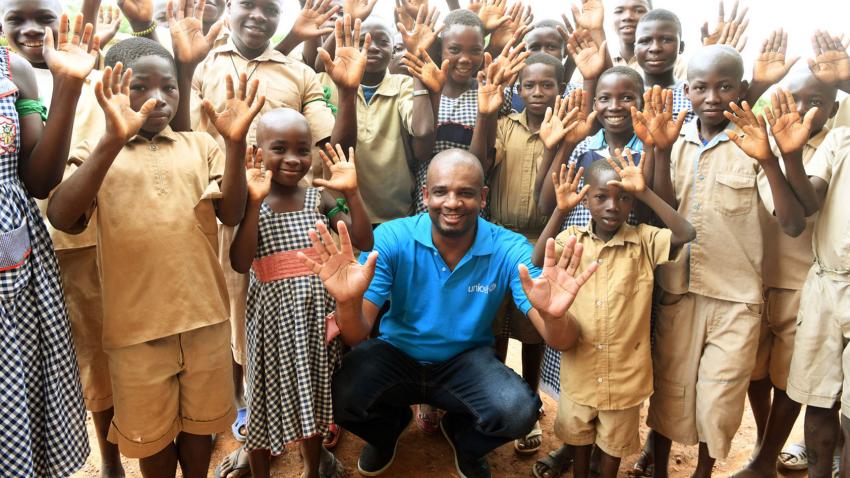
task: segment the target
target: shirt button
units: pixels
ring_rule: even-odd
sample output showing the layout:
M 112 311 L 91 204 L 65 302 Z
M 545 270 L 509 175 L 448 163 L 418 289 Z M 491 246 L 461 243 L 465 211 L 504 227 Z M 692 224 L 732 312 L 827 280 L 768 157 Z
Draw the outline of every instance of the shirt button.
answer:
M 597 300 L 596 304 L 599 306 L 602 306 L 604 303 L 604 301 L 602 300 Z
M 601 377 L 600 376 L 597 380 L 598 383 L 602 383 L 603 382 L 603 378 Z
M 151 151 L 157 151 L 158 149 L 157 145 L 152 143 L 151 143 L 149 147 Z
M 698 211 L 700 209 L 700 205 L 699 203 L 695 203 L 693 208 Z
M 442 269 L 441 270 L 445 272 L 447 270 L 446 267 L 442 267 Z
M 598 261 L 597 262 L 600 264 L 602 264 L 604 260 L 605 259 L 600 258 L 596 260 Z
M 705 178 L 705 176 L 701 174 L 698 176 L 698 180 L 701 181 L 703 181 Z
M 601 344 L 599 344 L 598 346 L 597 344 L 597 349 L 601 350 L 605 347 Z

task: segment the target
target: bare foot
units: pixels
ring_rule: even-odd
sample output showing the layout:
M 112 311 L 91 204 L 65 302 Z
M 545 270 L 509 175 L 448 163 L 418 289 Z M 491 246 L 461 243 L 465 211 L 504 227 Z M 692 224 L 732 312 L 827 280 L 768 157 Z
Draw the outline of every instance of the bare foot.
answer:
M 777 472 L 775 466 L 762 468 L 753 461 L 752 461 L 743 468 L 731 476 L 731 478 L 773 478 L 777 477 Z

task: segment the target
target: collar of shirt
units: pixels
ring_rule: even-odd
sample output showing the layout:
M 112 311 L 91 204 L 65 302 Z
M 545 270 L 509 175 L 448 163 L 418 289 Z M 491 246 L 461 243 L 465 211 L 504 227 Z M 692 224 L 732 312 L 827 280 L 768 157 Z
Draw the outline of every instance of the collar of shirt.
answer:
M 401 86 L 403 82 L 404 76 L 391 74 L 387 72 L 383 80 L 377 85 L 362 85 L 358 90 L 358 92 L 361 96 L 363 88 L 377 88 L 373 94 L 373 96 L 384 96 L 391 97 L 398 96 L 401 91 Z
M 269 45 L 265 51 L 255 58 L 251 59 L 247 59 L 241 54 L 233 41 L 233 37 L 228 35 L 226 42 L 220 46 L 211 50 L 211 55 L 219 55 L 225 53 L 230 53 L 238 55 L 246 61 L 265 62 L 271 61 L 286 64 L 294 60 L 292 60 L 282 53 L 274 48 L 270 41 Z
M 620 228 L 611 239 L 606 243 L 593 232 L 593 220 L 591 217 L 586 226 L 577 228 L 579 234 L 584 235 L 604 243 L 603 247 L 614 246 L 621 246 L 628 242 L 635 244 L 640 244 L 640 238 L 635 227 L 627 223 L 622 224 Z
M 587 148 L 592 151 L 605 150 L 607 151 L 608 147 L 607 141 L 605 140 L 604 129 L 600 129 L 596 134 L 587 139 Z M 634 134 L 625 147 L 635 153 L 639 153 L 643 151 L 643 142 Z
M 130 139 L 129 143 L 140 142 L 153 142 L 160 138 L 166 139 L 172 142 L 177 141 L 178 135 L 171 128 L 170 126 L 166 126 L 163 130 L 156 134 L 149 140 L 141 135 L 137 134 Z
M 486 239 L 492 238 L 491 229 L 493 226 L 488 222 L 479 216 L 477 217 L 476 234 L 473 244 L 455 268 L 456 269 L 462 265 L 471 256 L 480 256 L 491 255 L 493 252 L 493 244 Z M 433 242 L 432 233 L 433 225 L 429 214 L 427 212 L 419 216 L 414 232 L 414 240 L 431 249 L 439 252 Z
M 704 144 L 699 129 L 699 117 L 696 120 L 686 123 L 683 127 L 680 133 L 680 137 L 689 142 L 696 144 L 705 150 L 710 149 L 725 141 L 730 141 L 726 131 L 733 130 L 739 137 L 745 137 L 746 135 L 741 129 L 736 127 L 733 122 L 729 122 L 724 130 L 712 138 L 711 140 Z

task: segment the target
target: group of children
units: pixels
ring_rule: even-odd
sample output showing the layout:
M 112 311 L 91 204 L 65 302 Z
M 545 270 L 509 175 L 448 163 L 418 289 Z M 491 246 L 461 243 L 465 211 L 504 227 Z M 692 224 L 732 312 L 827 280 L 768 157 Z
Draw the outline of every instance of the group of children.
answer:
M 333 423 L 331 377 L 345 349 L 332 316 L 334 301 L 300 256 L 314 254 L 308 232 L 320 222 L 335 229 L 342 220 L 358 250 L 371 251 L 374 226 L 423 211 L 422 191 L 430 158 L 445 149 L 466 148 L 481 161 L 490 189 L 486 218 L 535 242 L 534 263 L 541 266 L 548 238 L 556 238 L 557 256 L 571 236 L 585 249 L 580 270 L 597 267 L 569 310 L 582 334 L 568 350 L 552 350 L 508 297 L 493 323 L 495 346 L 504 357 L 509 336 L 522 341 L 522 375 L 528 386 L 560 392 L 555 433 L 564 444 L 536 462 L 531 471 L 537 478 L 561 476 L 571 464 L 576 477 L 616 477 L 622 457 L 641 451 L 638 433 L 641 405 L 648 400 L 650 434 L 636 466 L 643 473 L 666 477 L 671 441 L 700 446 L 695 476 L 710 476 L 715 460 L 727 456 L 749 395 L 759 434 L 752 460 L 736 477 L 771 477 L 801 406 L 807 404 L 805 434 L 810 476 L 833 476 L 833 455 L 850 436 L 850 315 L 850 263 L 843 161 L 850 153 L 850 121 L 837 100 L 838 89 L 850 93 L 850 59 L 844 39 L 817 31 L 807 68 L 786 60 L 787 33 L 776 31 L 762 45 L 750 81 L 744 80 L 745 9 L 722 21 L 684 61 L 681 24 L 675 14 L 643 0 L 583 0 L 570 20 L 532 23 L 527 8 L 497 0 L 474 1 L 464 10 L 454 1 L 442 23 L 428 0 L 399 0 L 395 26 L 371 13 L 377 0 L 305 0 L 290 32 L 276 45 L 271 42 L 284 11 L 280 0 L 121 1 L 134 34 L 99 51 L 118 28 L 97 0 L 84 0 L 80 14 L 69 20 L 59 0 L 0 0 L 1 25 L 11 50 L 0 49 L 0 290 L 3 428 L 0 465 L 9 476 L 69 476 L 88 456 L 84 407 L 92 413 L 105 477 L 124 476 L 119 454 L 137 459 L 146 477 L 208 475 L 214 435 L 228 428 L 245 444 L 216 466 L 216 477 L 270 476 L 270 458 L 299 441 L 307 478 L 344 476 L 347 468 L 329 452 L 341 432 Z M 543 444 L 539 425 L 513 443 L 519 454 L 536 454 Z M 603 7 L 613 8 L 620 56 L 608 54 Z M 422 404 L 416 420 L 425 431 L 437 432 L 440 412 Z M 750 107 L 780 81 L 761 114 Z

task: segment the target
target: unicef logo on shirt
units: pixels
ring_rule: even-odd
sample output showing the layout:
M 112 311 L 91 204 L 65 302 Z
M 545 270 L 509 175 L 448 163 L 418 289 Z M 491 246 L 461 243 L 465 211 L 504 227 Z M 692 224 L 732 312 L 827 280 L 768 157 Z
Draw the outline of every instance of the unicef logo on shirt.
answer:
M 467 288 L 469 293 L 477 293 L 488 294 L 496 289 L 497 286 L 496 283 L 493 283 L 488 286 L 484 284 L 477 284 L 471 285 Z

